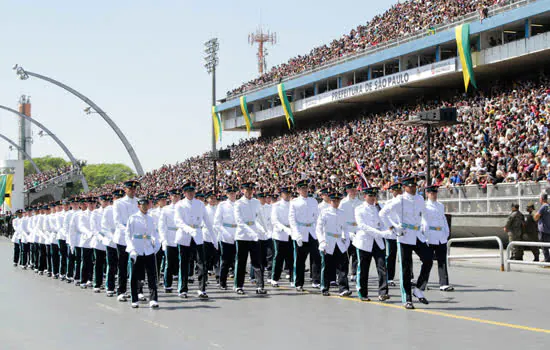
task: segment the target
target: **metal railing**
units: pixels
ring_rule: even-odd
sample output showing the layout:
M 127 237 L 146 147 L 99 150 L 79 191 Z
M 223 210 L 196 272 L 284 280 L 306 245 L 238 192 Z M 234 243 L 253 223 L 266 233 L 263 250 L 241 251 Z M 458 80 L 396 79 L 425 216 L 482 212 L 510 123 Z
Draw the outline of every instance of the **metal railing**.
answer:
M 75 177 L 79 177 L 83 175 L 81 169 L 72 169 L 72 170 L 50 179 L 39 184 L 35 186 L 25 189 L 24 192 L 31 192 L 29 191 L 34 190 L 37 192 L 41 191 L 51 186 L 58 185 L 59 183 L 63 183 L 68 181 Z
M 434 35 L 426 30 L 429 28 L 423 28 L 417 32 L 406 35 L 360 51 L 356 53 L 347 55 L 341 58 L 336 58 L 316 67 L 308 69 L 296 74 L 287 76 L 279 80 L 246 90 L 226 97 L 227 100 L 238 98 L 241 96 L 265 89 L 277 85 L 281 82 L 285 82 L 294 79 L 343 63 L 348 61 L 380 51 L 384 50 L 421 38 L 432 35 Z M 488 18 L 513 9 L 518 8 L 540 0 L 511 0 L 503 4 L 497 4 L 488 8 Z M 459 17 L 455 21 L 448 23 L 443 23 L 433 27 L 436 33 L 444 31 L 455 27 L 460 24 L 470 22 L 479 19 L 478 11 L 469 13 L 469 14 Z
M 541 262 L 517 260 L 510 259 L 510 255 L 512 247 L 516 246 L 537 247 L 550 247 L 550 243 L 535 242 L 513 241 L 508 244 L 506 251 L 506 271 L 510 272 L 510 264 L 534 265 L 541 266 L 550 266 L 550 262 Z
M 460 238 L 453 238 L 447 241 L 447 266 L 450 266 L 450 261 L 453 260 L 477 259 L 484 258 L 500 258 L 501 265 L 500 266 L 500 271 L 504 271 L 504 265 L 503 244 L 501 239 L 497 236 L 488 236 L 484 237 Z M 493 240 L 497 241 L 499 248 L 499 254 L 478 254 L 456 255 L 450 255 L 452 243 L 461 242 L 470 242 L 489 241 L 493 241 Z

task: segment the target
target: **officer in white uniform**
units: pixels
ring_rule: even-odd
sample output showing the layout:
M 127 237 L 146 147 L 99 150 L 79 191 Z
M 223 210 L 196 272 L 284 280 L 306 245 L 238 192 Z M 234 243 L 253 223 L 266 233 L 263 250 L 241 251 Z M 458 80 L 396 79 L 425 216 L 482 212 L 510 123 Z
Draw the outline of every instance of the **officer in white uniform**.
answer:
M 429 304 L 423 293 L 427 285 L 431 268 L 433 263 L 432 251 L 427 246 L 425 237 L 422 233 L 421 229 L 422 219 L 425 214 L 425 206 L 424 199 L 416 193 L 417 184 L 415 176 L 401 180 L 406 192 L 395 199 L 386 205 L 387 211 L 382 213 L 383 221 L 391 223 L 390 229 L 394 231 L 397 236 L 401 268 L 401 287 L 402 301 L 407 309 L 415 309 L 412 300 L 412 295 L 416 296 L 421 303 Z M 412 264 L 412 253 L 413 251 L 418 255 L 422 263 L 420 274 L 417 281 L 416 286 L 411 294 L 411 284 L 410 279 Z
M 334 278 L 333 273 L 336 273 L 340 296 L 345 297 L 350 296 L 352 293 L 349 288 L 349 284 L 347 274 L 349 261 L 347 253 L 350 243 L 350 237 L 347 229 L 346 216 L 343 210 L 339 208 L 343 196 L 339 193 L 331 193 L 329 196 L 331 200 L 331 207 L 326 209 L 319 215 L 316 225 L 316 233 L 319 243 L 319 249 L 321 257 L 321 291 L 324 296 L 329 296 L 330 281 Z
M 81 282 L 82 264 L 82 255 L 81 238 L 82 232 L 79 230 L 78 225 L 79 217 L 87 208 L 86 198 L 81 198 L 77 200 L 79 206 L 73 215 L 69 224 L 69 244 L 74 255 L 74 282 L 75 286 L 80 286 Z
M 214 219 L 218 204 L 218 199 L 213 191 L 207 191 L 204 196 L 207 203 L 206 208 L 207 218 L 213 231 L 210 231 L 207 226 L 203 224 L 204 244 L 206 263 L 206 267 L 208 274 L 212 273 L 215 275 L 216 281 L 219 287 L 219 258 L 217 236 L 213 227 Z
M 116 226 L 113 212 L 114 208 L 112 202 L 124 197 L 125 193 L 123 189 L 116 189 L 111 193 L 112 197 L 108 206 L 104 207 L 101 220 L 101 231 L 103 235 L 102 242 L 106 249 L 106 261 L 107 267 L 105 284 L 106 288 L 106 296 L 111 297 L 116 294 L 115 287 L 115 281 L 118 268 L 118 256 L 117 245 L 113 241 L 116 230 Z
M 156 268 L 156 259 L 155 254 L 159 247 L 159 237 L 152 217 L 147 214 L 149 207 L 149 200 L 144 198 L 137 200 L 139 211 L 130 216 L 125 231 L 125 240 L 130 259 L 130 273 L 131 305 L 133 309 L 139 307 L 139 297 L 138 292 L 140 283 L 139 278 L 146 272 L 147 276 L 148 286 L 150 293 L 150 299 L 149 306 L 152 308 L 159 308 L 158 300 Z
M 316 224 L 319 213 L 317 201 L 308 196 L 308 188 L 309 180 L 302 180 L 296 184 L 297 189 L 299 196 L 291 201 L 289 211 L 289 221 L 292 234 L 292 238 L 294 241 L 294 255 L 295 259 L 294 264 L 294 282 L 297 291 L 302 292 L 304 283 L 305 261 L 310 254 L 311 265 L 312 287 L 316 288 L 320 288 L 320 272 L 321 264 L 316 233 Z
M 258 241 L 260 248 L 260 254 L 262 274 L 266 270 L 267 266 L 267 260 L 268 248 L 271 241 L 272 224 L 271 223 L 271 206 L 267 204 L 267 200 L 268 192 L 258 192 L 255 197 L 260 203 L 260 210 L 264 219 L 261 229 L 262 234 Z M 253 269 L 251 267 L 250 275 L 251 283 L 255 283 L 255 274 Z
M 262 269 L 262 255 L 259 240 L 266 237 L 266 233 L 263 228 L 266 226 L 264 217 L 260 207 L 261 205 L 259 201 L 253 197 L 255 184 L 250 182 L 241 184 L 241 188 L 243 196 L 237 201 L 234 207 L 235 217 L 235 221 L 237 226 L 235 235 L 236 249 L 236 255 L 234 288 L 239 295 L 245 294 L 244 289 L 244 282 L 248 257 L 250 255 L 251 264 L 256 280 L 256 294 L 266 294 L 267 292 L 264 288 L 264 279 Z
M 430 186 L 425 188 L 428 200 L 426 202 L 426 214 L 423 218 L 422 223 L 423 232 L 426 237 L 428 244 L 436 258 L 438 263 L 439 282 L 441 291 L 451 291 L 455 289 L 449 284 L 449 280 L 446 259 L 447 261 L 447 243 L 450 231 L 447 220 L 445 216 L 445 212 L 444 205 L 437 201 L 438 191 L 438 186 Z
M 214 228 L 217 234 L 217 238 L 220 243 L 221 256 L 220 261 L 220 289 L 227 290 L 227 279 L 230 267 L 235 263 L 236 259 L 235 236 L 237 225 L 235 219 L 235 210 L 234 210 L 238 188 L 236 186 L 228 185 L 225 189 L 228 199 L 218 204 L 214 220 Z
M 346 228 L 347 232 L 349 232 L 352 243 L 354 238 L 357 230 L 357 223 L 355 219 L 355 209 L 362 204 L 362 200 L 358 198 L 357 191 L 358 184 L 353 182 L 345 185 L 344 187 L 346 191 L 347 195 L 341 202 L 340 207 L 344 212 L 346 220 Z M 351 280 L 355 282 L 357 271 L 357 257 L 356 250 L 354 246 L 350 245 L 348 252 L 348 256 L 351 261 Z
M 329 186 L 318 191 L 318 193 L 322 200 L 318 205 L 319 214 L 320 213 L 327 208 L 330 208 L 330 198 L 329 196 L 330 190 Z
M 70 210 L 65 214 L 65 218 L 63 224 L 63 228 L 66 239 L 67 245 L 67 272 L 66 277 L 67 283 L 72 283 L 75 279 L 75 267 L 76 263 L 74 242 L 71 240 L 74 235 L 74 226 L 73 224 L 75 215 L 79 210 L 79 199 L 75 198 L 69 199 Z M 80 260 L 78 260 L 78 265 L 80 265 Z M 80 276 L 79 273 L 78 271 L 78 276 Z
M 62 281 L 66 279 L 67 273 L 67 262 L 68 254 L 67 235 L 64 223 L 70 208 L 69 201 L 65 199 L 61 201 L 61 206 L 59 206 L 60 210 L 56 216 L 57 238 L 59 246 L 59 253 L 60 265 L 59 274 Z
M 159 219 L 159 233 L 162 250 L 165 256 L 164 273 L 164 291 L 171 294 L 172 290 L 173 276 L 178 273 L 178 267 L 179 255 L 176 240 L 176 234 L 177 228 L 174 221 L 176 205 L 181 199 L 181 189 L 175 188 L 169 191 L 170 204 L 167 205 L 162 208 Z
M 128 264 L 128 254 L 126 250 L 126 228 L 129 217 L 139 211 L 137 203 L 136 193 L 139 182 L 135 180 L 132 180 L 124 182 L 124 188 L 126 195 L 122 198 L 118 199 L 113 202 L 113 217 L 116 227 L 113 238 L 113 242 L 117 245 L 118 261 L 118 279 L 117 300 L 121 302 L 127 301 L 126 292 L 127 292 Z
M 271 220 L 273 226 L 272 239 L 273 239 L 274 251 L 272 272 L 271 285 L 278 288 L 281 275 L 285 261 L 287 266 L 293 266 L 293 245 L 291 237 L 291 232 L 289 220 L 290 199 L 291 199 L 290 189 L 287 187 L 282 187 L 278 190 L 282 199 L 272 205 Z
M 91 224 L 91 216 L 96 206 L 96 201 L 94 197 L 87 197 L 82 199 L 82 201 L 85 205 L 75 218 L 76 222 L 76 228 L 80 233 L 81 264 L 80 281 L 80 287 L 84 289 L 93 286 L 93 255 L 92 240 L 94 236 L 93 230 Z
M 12 220 L 12 224 L 14 231 L 14 233 L 11 240 L 14 245 L 13 262 L 13 266 L 17 267 L 20 262 L 21 258 L 22 243 L 21 242 L 21 223 L 22 211 L 17 209 L 16 213 L 16 217 Z
M 390 238 L 395 236 L 382 221 L 379 216 L 379 208 L 376 202 L 378 191 L 378 187 L 369 187 L 363 189 L 365 201 L 362 205 L 355 209 L 355 216 L 358 227 L 353 245 L 356 249 L 358 258 L 357 289 L 359 297 L 364 301 L 370 301 L 368 294 L 368 283 L 370 264 L 373 257 L 374 259 L 378 275 L 378 297 L 381 302 L 389 299 L 385 255 L 385 249 L 384 238 Z
M 55 202 L 51 208 L 51 214 L 49 215 L 50 237 L 51 237 L 50 244 L 50 255 L 52 270 L 52 274 L 54 279 L 59 279 L 60 275 L 60 250 L 58 236 L 59 238 L 61 228 L 58 224 L 58 218 L 61 214 L 62 210 L 61 200 L 57 202 Z
M 198 270 L 197 272 L 199 283 L 198 297 L 204 299 L 209 297 L 206 293 L 206 288 L 208 277 L 204 246 L 204 234 L 202 229 L 202 225 L 206 226 L 208 230 L 212 231 L 212 227 L 207 215 L 205 206 L 201 201 L 194 198 L 196 185 L 194 182 L 187 182 L 183 187 L 184 198 L 176 204 L 174 221 L 177 228 L 175 241 L 178 245 L 179 257 L 179 277 L 178 290 L 180 298 L 187 298 L 189 274 L 189 266 L 192 257 L 195 257 Z
M 29 238 L 30 234 L 28 231 L 29 214 L 31 214 L 26 210 L 21 210 L 23 215 L 20 220 L 20 226 L 19 224 L 21 244 L 22 245 L 21 252 L 21 268 L 25 270 L 29 267 L 30 247 Z
M 103 213 L 106 207 L 110 205 L 111 196 L 107 194 L 103 194 L 98 197 L 100 207 L 92 211 L 90 219 L 90 227 L 93 235 L 91 245 L 93 249 L 95 261 L 94 268 L 93 293 L 99 293 L 103 284 L 103 276 L 106 258 L 106 247 L 103 242 L 105 237 L 101 222 L 103 217 Z
M 153 219 L 157 231 L 160 236 L 160 218 L 162 210 L 167 204 L 167 200 L 169 196 L 168 192 L 162 192 L 154 196 L 155 207 L 149 211 L 150 215 Z M 164 251 L 162 248 L 155 254 L 156 256 L 157 276 L 160 280 L 161 274 L 161 270 L 163 274 L 163 267 Z M 151 201 L 151 198 L 148 199 Z
M 388 277 L 388 286 L 394 286 L 396 285 L 394 281 L 395 276 L 395 272 L 397 252 L 397 240 L 395 235 L 394 238 L 385 238 L 386 250 L 386 265 Z M 395 198 L 403 193 L 402 188 L 402 184 L 399 182 L 395 182 L 388 187 L 392 195 L 392 199 L 390 200 L 395 200 Z M 385 209 L 383 207 L 381 210 L 381 217 Z M 384 223 L 388 227 L 392 225 L 386 222 Z

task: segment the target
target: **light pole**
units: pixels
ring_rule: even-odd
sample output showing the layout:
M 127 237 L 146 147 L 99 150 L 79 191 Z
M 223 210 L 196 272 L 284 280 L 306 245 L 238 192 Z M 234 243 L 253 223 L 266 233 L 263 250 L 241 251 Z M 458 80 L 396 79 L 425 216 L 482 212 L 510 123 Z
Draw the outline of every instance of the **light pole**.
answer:
M 205 66 L 209 75 L 210 73 L 212 77 L 212 106 L 216 106 L 216 95 L 215 91 L 216 87 L 216 78 L 215 80 L 216 67 L 219 62 L 217 52 L 218 54 L 219 47 L 218 38 L 212 38 L 204 44 L 205 48 Z M 217 156 L 216 141 L 214 121 L 212 118 L 212 149 L 213 171 L 214 189 L 214 193 L 217 194 Z
M 21 80 L 25 80 L 32 76 L 46 81 L 58 86 L 71 93 L 86 103 L 90 107 L 87 107 L 88 111 L 92 109 L 104 119 L 115 132 L 125 147 L 133 162 L 135 169 L 139 176 L 143 176 L 144 172 L 140 162 L 132 146 L 118 126 L 114 122 L 101 108 L 88 98 L 72 88 L 56 80 L 33 72 L 27 71 L 20 66 L 16 64 L 13 68 Z
M 10 144 L 10 148 L 14 147 L 19 151 L 23 153 L 23 154 L 29 161 L 33 167 L 35 169 L 36 173 L 41 174 L 41 172 L 37 165 L 28 153 L 21 147 L 14 142 L 14 141 L 2 134 L 0 134 L 0 138 L 4 140 Z

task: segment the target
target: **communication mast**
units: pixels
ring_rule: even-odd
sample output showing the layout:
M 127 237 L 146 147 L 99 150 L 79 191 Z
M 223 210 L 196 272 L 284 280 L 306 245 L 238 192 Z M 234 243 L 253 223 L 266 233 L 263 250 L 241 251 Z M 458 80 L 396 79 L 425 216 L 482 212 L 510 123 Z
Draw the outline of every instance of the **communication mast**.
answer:
M 250 43 L 253 47 L 257 42 L 258 46 L 257 58 L 258 60 L 258 71 L 261 76 L 267 68 L 266 58 L 267 54 L 267 48 L 264 48 L 264 43 L 269 44 L 275 45 L 277 42 L 277 33 L 270 33 L 268 30 L 265 34 L 261 26 L 254 33 L 249 34 L 248 39 L 249 45 Z
M 31 127 L 31 123 L 20 117 L 19 118 L 19 145 L 27 154 L 32 155 L 31 149 L 32 141 Z M 30 96 L 22 95 L 19 100 L 19 112 L 31 118 L 31 107 Z M 19 152 L 18 157 L 19 160 L 23 160 L 26 159 L 23 152 Z

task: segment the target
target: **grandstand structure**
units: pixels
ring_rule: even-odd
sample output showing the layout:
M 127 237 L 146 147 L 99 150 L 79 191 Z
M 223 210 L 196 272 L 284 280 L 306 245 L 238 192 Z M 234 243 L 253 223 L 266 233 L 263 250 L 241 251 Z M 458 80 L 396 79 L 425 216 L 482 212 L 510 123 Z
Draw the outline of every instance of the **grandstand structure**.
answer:
M 238 93 L 219 100 L 218 109 L 221 115 L 224 131 L 244 130 L 246 126 L 239 100 L 245 95 L 253 128 L 265 135 L 279 135 L 285 131 L 284 110 L 278 95 L 277 85 L 283 81 L 298 126 L 314 123 L 321 116 L 342 115 L 360 108 L 364 109 L 401 99 L 405 96 L 421 96 L 440 89 L 460 89 L 462 82 L 462 68 L 455 39 L 455 27 L 463 23 L 469 23 L 471 29 L 472 57 L 476 75 L 480 78 L 493 76 L 497 73 L 539 66 L 550 59 L 550 0 L 512 0 L 489 7 L 489 16 L 480 23 L 478 13 L 474 12 L 426 31 L 422 30 L 415 34 L 393 40 L 297 74 Z

